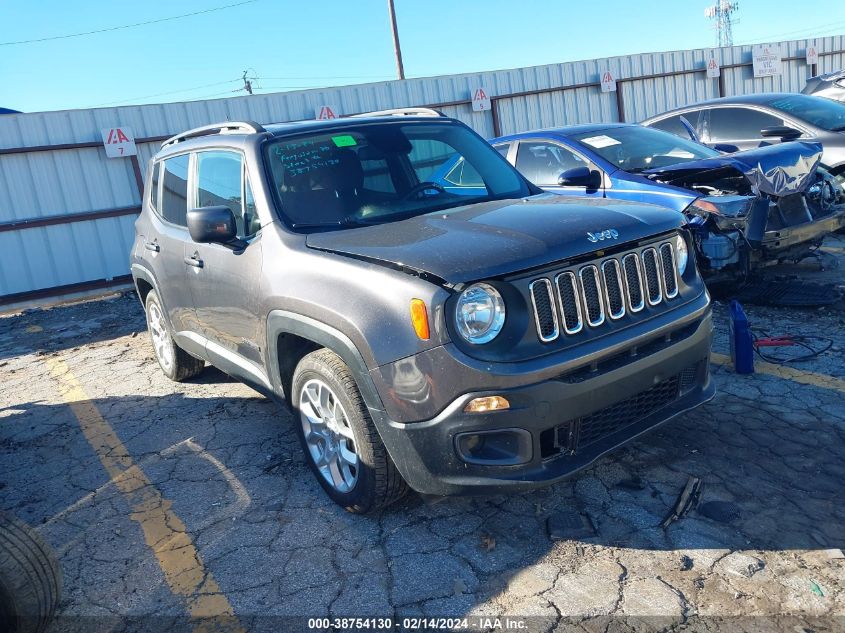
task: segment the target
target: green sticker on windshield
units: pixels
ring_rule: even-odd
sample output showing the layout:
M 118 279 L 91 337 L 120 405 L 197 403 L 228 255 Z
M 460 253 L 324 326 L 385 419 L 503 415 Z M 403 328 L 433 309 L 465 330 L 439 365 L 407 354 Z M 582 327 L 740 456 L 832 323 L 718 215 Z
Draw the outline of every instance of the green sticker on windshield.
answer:
M 358 145 L 353 136 L 349 135 L 342 135 L 340 136 L 333 136 L 332 139 L 334 143 L 337 147 L 346 147 Z

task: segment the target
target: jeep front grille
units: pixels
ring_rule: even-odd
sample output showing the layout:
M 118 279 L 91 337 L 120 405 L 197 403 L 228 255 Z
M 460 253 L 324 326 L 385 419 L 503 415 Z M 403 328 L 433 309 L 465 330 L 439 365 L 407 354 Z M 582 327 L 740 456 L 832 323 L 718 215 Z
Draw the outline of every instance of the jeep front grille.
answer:
M 585 327 L 599 328 L 609 320 L 620 320 L 627 314 L 640 312 L 647 305 L 656 306 L 679 295 L 679 285 L 674 245 L 667 241 L 658 246 L 627 253 L 598 262 L 532 280 L 529 290 L 538 337 L 544 344 L 555 340 L 562 334 L 576 334 Z
M 531 283 L 529 287 L 535 314 L 535 321 L 537 328 L 538 335 L 541 341 L 546 342 L 552 341 L 558 337 L 558 320 L 555 308 L 551 284 L 547 279 L 538 279 Z

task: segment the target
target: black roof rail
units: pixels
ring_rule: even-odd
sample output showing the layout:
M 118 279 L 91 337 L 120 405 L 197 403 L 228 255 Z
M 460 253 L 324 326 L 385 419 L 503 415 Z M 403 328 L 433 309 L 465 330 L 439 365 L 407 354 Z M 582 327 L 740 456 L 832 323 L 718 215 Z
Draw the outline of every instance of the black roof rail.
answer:
M 423 116 L 446 117 L 444 113 L 434 109 L 425 107 L 408 107 L 406 108 L 396 108 L 350 115 L 350 118 L 366 117 L 385 116 Z
M 169 138 L 162 143 L 161 148 L 163 148 L 186 140 L 190 138 L 219 133 L 235 132 L 244 133 L 262 133 L 266 131 L 264 127 L 257 123 L 249 121 L 236 121 L 219 123 L 198 127 L 181 133 Z

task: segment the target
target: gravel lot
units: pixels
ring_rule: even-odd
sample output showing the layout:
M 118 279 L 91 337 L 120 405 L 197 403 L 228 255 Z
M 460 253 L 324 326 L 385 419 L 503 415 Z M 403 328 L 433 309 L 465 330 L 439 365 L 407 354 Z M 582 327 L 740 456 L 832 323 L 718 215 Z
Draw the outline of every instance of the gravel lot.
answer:
M 816 334 L 834 338 L 832 350 L 791 370 L 767 365 L 752 376 L 738 376 L 716 355 L 713 369 L 719 392 L 712 402 L 597 463 L 577 477 L 553 487 L 520 496 L 431 500 L 412 496 L 376 517 L 349 516 L 330 502 L 307 469 L 288 412 L 210 367 L 199 379 L 179 386 L 166 380 L 154 360 L 139 302 L 131 294 L 0 318 L 0 485 L 3 509 L 36 526 L 60 556 L 65 588 L 55 629 L 122 630 L 126 622 L 105 616 L 144 616 L 132 626 L 165 629 L 165 620 L 145 616 L 227 615 L 217 628 L 290 630 L 295 621 L 251 619 L 255 616 L 526 616 L 529 629 L 603 630 L 629 616 L 624 625 L 639 630 L 715 626 L 712 616 L 731 617 L 730 626 L 750 630 L 775 620 L 748 616 L 796 616 L 776 622 L 779 630 L 843 630 L 845 621 L 845 365 L 844 308 L 804 310 L 746 307 L 754 326 L 774 334 Z M 659 525 L 692 475 L 704 482 L 700 506 L 664 529 Z M 587 517 L 583 536 L 550 540 L 546 520 L 573 509 Z M 726 310 L 717 304 L 715 353 L 728 354 Z M 843 241 L 829 241 L 827 267 L 845 262 Z M 841 268 L 817 274 L 811 264 L 804 271 L 808 278 L 841 279 Z M 133 486 L 108 468 L 129 468 L 140 484 Z M 173 565 L 173 552 L 191 560 Z M 84 415 L 97 421 L 86 428 Z

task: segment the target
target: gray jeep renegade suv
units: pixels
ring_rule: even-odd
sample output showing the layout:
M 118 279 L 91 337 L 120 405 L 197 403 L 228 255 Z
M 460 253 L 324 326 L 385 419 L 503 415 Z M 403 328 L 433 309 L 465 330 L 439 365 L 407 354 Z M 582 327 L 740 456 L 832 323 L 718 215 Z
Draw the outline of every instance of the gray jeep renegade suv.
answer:
M 691 245 L 682 216 L 652 206 L 614 201 L 565 200 L 537 189 L 468 126 L 432 111 L 388 111 L 338 120 L 279 124 L 227 123 L 195 129 L 167 140 L 151 161 L 130 264 L 159 363 L 166 376 L 179 382 L 198 374 L 207 362 L 293 408 L 307 461 L 329 496 L 350 511 L 365 512 L 387 505 L 411 489 L 434 495 L 515 491 L 556 482 L 616 447 L 714 396 L 708 364 L 712 331 L 709 298 L 690 253 Z

